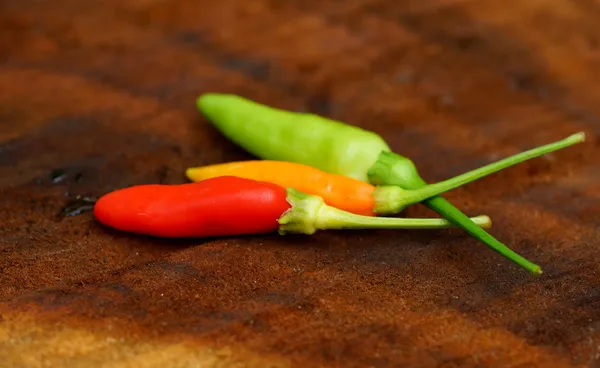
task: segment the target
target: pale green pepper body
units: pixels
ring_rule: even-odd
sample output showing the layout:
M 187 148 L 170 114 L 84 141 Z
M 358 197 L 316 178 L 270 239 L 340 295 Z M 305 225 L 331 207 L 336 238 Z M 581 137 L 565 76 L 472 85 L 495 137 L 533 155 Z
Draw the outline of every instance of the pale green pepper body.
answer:
M 198 107 L 224 136 L 250 153 L 262 159 L 295 162 L 315 167 L 327 172 L 348 176 L 368 183 L 367 172 L 378 159 L 380 152 L 391 150 L 385 141 L 377 134 L 346 124 L 307 113 L 298 113 L 272 108 L 235 95 L 205 94 L 198 99 Z

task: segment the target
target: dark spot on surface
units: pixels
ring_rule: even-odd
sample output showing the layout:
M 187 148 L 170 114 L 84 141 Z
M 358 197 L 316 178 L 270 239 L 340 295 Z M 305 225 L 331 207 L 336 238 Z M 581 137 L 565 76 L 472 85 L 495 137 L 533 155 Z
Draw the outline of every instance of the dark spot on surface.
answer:
M 461 36 L 457 38 L 455 43 L 457 47 L 458 48 L 466 51 L 471 49 L 477 46 L 481 43 L 481 39 L 478 35 L 474 34 L 469 34 L 471 35 L 467 35 Z
M 158 179 L 158 183 L 163 184 L 166 180 L 168 176 L 169 170 L 169 169 L 167 166 L 163 165 L 157 169 L 157 173 L 156 174 Z
M 331 96 L 328 90 L 323 90 L 318 93 L 308 97 L 306 104 L 306 110 L 311 113 L 319 115 L 326 116 L 331 114 L 332 108 Z
M 133 290 L 128 286 L 123 283 L 109 283 L 104 285 L 105 288 L 118 292 L 121 296 L 125 297 L 130 296 L 133 292 Z
M 236 70 L 240 71 L 256 80 L 260 81 L 265 80 L 269 77 L 270 71 L 270 66 L 268 62 L 264 61 L 255 61 L 244 59 L 240 59 L 233 57 L 226 57 L 221 60 L 220 64 L 224 67 L 228 69 Z
M 180 32 L 177 38 L 180 41 L 185 44 L 191 45 L 194 46 L 200 45 L 206 42 L 205 38 L 204 38 L 202 34 L 203 33 L 186 30 L 181 32 Z
M 50 178 L 53 183 L 58 183 L 64 180 L 67 176 L 66 172 L 62 169 L 54 169 L 50 174 Z
M 178 156 L 182 156 L 182 149 L 181 147 L 177 145 L 174 145 L 170 147 L 170 150 Z
M 509 76 L 509 87 L 514 90 L 532 90 L 536 88 L 536 78 L 534 74 L 529 72 L 523 71 L 512 71 Z
M 64 168 L 58 168 L 51 171 L 49 175 L 49 179 L 53 184 L 64 183 L 71 177 L 71 181 L 77 182 L 81 182 L 84 176 L 84 174 L 80 171 L 69 170 Z M 35 184 L 39 184 L 43 183 L 43 179 L 39 178 L 35 178 Z
M 63 208 L 61 212 L 62 216 L 67 217 L 75 216 L 83 213 L 89 211 L 93 210 L 95 202 L 97 201 L 97 198 L 87 196 L 83 196 L 77 195 L 68 202 Z

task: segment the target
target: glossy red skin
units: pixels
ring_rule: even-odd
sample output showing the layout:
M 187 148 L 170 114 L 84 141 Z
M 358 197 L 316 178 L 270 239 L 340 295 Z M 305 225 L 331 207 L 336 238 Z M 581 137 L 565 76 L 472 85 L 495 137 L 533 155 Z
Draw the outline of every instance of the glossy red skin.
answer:
M 176 185 L 160 185 L 156 184 L 142 185 L 117 190 L 101 197 L 95 204 L 94 213 L 95 218 L 105 225 L 122 231 L 159 237 L 179 238 L 184 237 L 212 237 L 234 235 L 268 233 L 278 230 L 278 220 L 291 206 L 286 199 L 286 190 L 274 184 L 230 176 L 225 176 L 208 179 L 200 182 Z

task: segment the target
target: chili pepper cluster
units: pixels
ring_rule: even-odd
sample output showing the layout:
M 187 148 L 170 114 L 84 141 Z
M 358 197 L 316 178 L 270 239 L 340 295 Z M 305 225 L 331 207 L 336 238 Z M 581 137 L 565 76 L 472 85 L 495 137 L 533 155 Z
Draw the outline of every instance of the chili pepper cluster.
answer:
M 94 206 L 94 215 L 103 224 L 123 231 L 161 237 L 207 237 L 278 233 L 312 234 L 319 230 L 340 229 L 433 229 L 459 227 L 503 256 L 534 274 L 541 274 L 541 268 L 513 251 L 484 230 L 491 227 L 491 219 L 485 215 L 469 217 L 439 195 L 522 162 L 585 141 L 582 131 L 559 141 L 531 149 L 435 184 L 428 184 L 421 178 L 415 165 L 410 159 L 393 152 L 382 137 L 371 131 L 313 114 L 288 111 L 267 106 L 237 95 L 208 93 L 197 98 L 198 109 L 221 134 L 257 158 L 256 160 L 215 164 L 188 168 L 185 173 L 190 182 L 177 185 L 148 184 L 119 189 L 101 197 Z M 404 218 L 392 217 L 407 207 L 422 202 L 444 218 Z

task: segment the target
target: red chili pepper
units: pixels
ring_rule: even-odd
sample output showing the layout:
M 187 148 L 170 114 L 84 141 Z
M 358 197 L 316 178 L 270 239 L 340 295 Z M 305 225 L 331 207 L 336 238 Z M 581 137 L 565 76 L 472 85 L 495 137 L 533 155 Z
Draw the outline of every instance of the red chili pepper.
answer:
M 95 204 L 94 215 L 103 224 L 122 231 L 161 237 L 214 237 L 218 236 L 267 233 L 277 231 L 281 234 L 290 233 L 312 234 L 318 230 L 333 229 L 433 229 L 455 227 L 452 223 L 444 219 L 414 219 L 361 216 L 326 205 L 321 197 L 301 193 L 292 188 L 287 189 L 272 183 L 232 176 L 220 176 L 194 183 L 175 185 L 164 185 L 152 184 L 135 186 L 114 191 L 101 197 Z M 491 222 L 488 216 L 473 217 L 474 222 L 483 227 L 491 227 Z
M 135 186 L 114 191 L 100 198 L 95 205 L 94 214 L 97 219 L 106 225 L 120 230 L 163 237 L 204 237 L 274 232 L 278 227 L 278 219 L 290 206 L 286 199 L 286 190 L 274 184 L 243 179 L 235 177 L 221 177 L 214 180 L 208 180 L 204 182 L 175 185 L 166 185 L 152 184 Z

